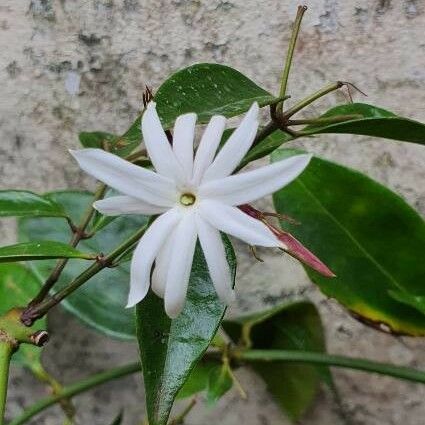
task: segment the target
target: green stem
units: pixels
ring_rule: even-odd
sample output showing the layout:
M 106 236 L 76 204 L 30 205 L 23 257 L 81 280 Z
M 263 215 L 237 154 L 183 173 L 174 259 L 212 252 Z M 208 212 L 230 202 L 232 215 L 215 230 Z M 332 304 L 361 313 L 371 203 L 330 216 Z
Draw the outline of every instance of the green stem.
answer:
M 249 350 L 245 351 L 238 351 L 233 353 L 234 358 L 241 360 L 267 362 L 276 361 L 297 362 L 317 364 L 360 370 L 394 377 L 396 378 L 419 383 L 425 383 L 425 372 L 401 366 L 395 366 L 391 364 L 377 362 L 364 359 L 345 357 L 346 356 L 329 355 L 321 353 L 300 351 L 280 350 Z
M 91 220 L 95 212 L 92 203 L 104 197 L 106 187 L 104 184 L 100 184 L 96 191 L 92 202 L 84 214 L 80 224 L 77 228 L 73 229 L 73 235 L 69 243 L 69 246 L 76 247 L 80 241 L 85 235 L 85 231 Z M 28 305 L 36 305 L 46 298 L 48 294 L 59 278 L 69 259 L 65 258 L 60 260 L 59 260 L 37 295 Z
M 183 411 L 169 422 L 169 425 L 179 425 L 183 424 L 186 417 L 190 412 L 196 404 L 196 402 L 197 402 L 195 398 L 193 398 Z
M 288 48 L 288 51 L 286 56 L 284 69 L 281 78 L 280 90 L 279 95 L 280 97 L 286 96 L 287 87 L 289 75 L 292 63 L 295 48 L 298 36 L 300 29 L 303 16 L 307 9 L 307 6 L 299 6 L 297 12 L 296 18 L 294 24 L 290 41 Z
M 0 341 L 0 425 L 4 425 L 4 417 L 6 404 L 7 392 L 8 383 L 9 369 L 11 358 L 14 348 L 12 343 L 7 341 Z
M 288 120 L 287 124 L 288 126 L 297 125 L 323 125 L 330 124 L 339 123 L 347 121 L 359 119 L 363 118 L 363 116 L 359 114 L 353 114 L 351 115 L 343 115 L 331 117 L 316 118 L 308 119 Z
M 36 363 L 31 366 L 31 370 L 37 379 L 47 384 L 50 388 L 53 395 L 61 394 L 63 390 L 63 386 L 51 375 L 46 371 L 40 363 Z M 61 407 L 67 418 L 71 424 L 76 413 L 76 409 L 70 400 L 65 398 L 58 401 Z
M 72 385 L 63 388 L 62 392 L 59 394 L 44 398 L 33 405 L 23 412 L 23 414 L 17 418 L 11 421 L 8 425 L 19 425 L 23 424 L 42 411 L 64 399 L 69 399 L 92 388 L 112 380 L 120 378 L 133 373 L 141 371 L 140 363 L 134 363 L 120 367 L 94 375 L 84 380 Z
M 326 86 L 309 96 L 305 98 L 284 112 L 281 118 L 282 122 L 288 120 L 292 116 L 304 108 L 312 103 L 316 100 L 326 95 L 331 92 L 343 87 L 346 83 L 339 81 L 338 82 L 332 83 Z
M 111 266 L 114 260 L 124 253 L 127 249 L 133 245 L 142 237 L 146 230 L 153 220 L 153 217 L 148 223 L 131 236 L 108 255 L 99 259 L 84 271 L 69 284 L 50 297 L 35 305 L 30 306 L 23 311 L 21 318 L 22 321 L 25 325 L 30 326 L 37 320 L 44 316 L 51 308 L 55 306 L 81 286 L 100 271 L 107 267 Z

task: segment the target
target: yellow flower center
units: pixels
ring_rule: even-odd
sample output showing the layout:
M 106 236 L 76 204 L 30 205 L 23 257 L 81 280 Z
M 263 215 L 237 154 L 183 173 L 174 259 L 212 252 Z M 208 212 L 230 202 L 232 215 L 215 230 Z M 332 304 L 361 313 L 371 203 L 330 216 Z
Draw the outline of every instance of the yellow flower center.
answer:
M 185 193 L 181 195 L 180 199 L 180 203 L 185 206 L 190 206 L 194 204 L 196 200 L 196 196 L 190 193 Z

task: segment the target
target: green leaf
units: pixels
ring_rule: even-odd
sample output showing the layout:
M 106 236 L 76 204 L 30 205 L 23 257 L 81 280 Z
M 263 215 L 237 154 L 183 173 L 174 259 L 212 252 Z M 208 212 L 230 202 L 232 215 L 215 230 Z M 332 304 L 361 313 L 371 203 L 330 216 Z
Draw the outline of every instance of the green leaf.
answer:
M 242 161 L 243 166 L 254 160 L 261 158 L 269 154 L 275 150 L 283 144 L 288 142 L 294 139 L 292 135 L 285 133 L 280 130 L 276 130 L 271 134 L 251 149 L 246 155 Z
M 222 323 L 225 329 L 234 341 L 244 344 L 249 344 L 252 349 L 317 351 L 325 352 L 324 332 L 319 314 L 314 304 L 306 301 L 292 303 L 284 303 L 272 309 Z M 331 382 L 330 371 L 326 368 L 316 367 L 305 364 L 295 364 L 275 361 L 277 362 L 254 362 L 252 366 L 266 382 L 268 389 L 274 397 L 281 408 L 291 420 L 296 421 L 304 414 L 313 401 L 317 393 L 321 379 L 327 383 Z
M 34 260 L 41 260 L 63 258 L 77 258 L 89 260 L 93 260 L 96 255 L 84 253 L 64 243 L 53 241 L 40 240 L 35 242 L 28 242 L 7 246 L 0 247 L 0 263 Z
M 110 152 L 119 156 L 124 157 L 128 156 L 141 142 L 141 135 L 140 131 L 133 134 L 133 137 L 122 137 L 104 132 L 96 131 L 94 132 L 85 132 L 79 133 L 79 140 L 83 147 L 90 148 L 96 148 L 108 150 Z
M 179 115 L 190 112 L 198 113 L 198 124 L 208 122 L 211 117 L 218 114 L 223 115 L 228 118 L 240 115 L 247 111 L 254 101 L 258 102 L 260 106 L 265 106 L 275 102 L 276 98 L 235 69 L 223 65 L 210 63 L 203 63 L 190 66 L 179 71 L 169 77 L 159 88 L 154 98 L 157 105 L 157 110 L 165 129 L 169 129 Z M 123 137 L 131 140 L 140 136 L 140 116 Z
M 17 190 L 0 190 L 0 216 L 4 217 L 9 216 L 23 217 L 24 216 L 43 216 L 66 217 L 65 211 L 63 209 L 60 205 L 56 203 L 47 196 L 41 196 L 29 191 Z
M 413 120 L 400 117 L 391 112 L 385 110 L 371 105 L 360 103 L 349 104 L 336 106 L 325 113 L 319 118 L 329 118 L 350 115 L 358 115 L 361 117 L 343 122 L 331 124 L 310 125 L 302 129 L 302 136 L 309 136 L 317 134 L 330 133 L 340 133 L 361 135 L 377 137 L 416 143 L 425 144 L 425 124 Z M 280 130 L 276 130 L 249 151 L 243 161 L 243 165 L 255 160 L 263 157 L 271 153 L 285 143 L 295 139 L 293 136 Z
M 19 264 L 0 264 L 0 315 L 4 314 L 11 309 L 20 306 L 24 306 L 37 294 L 40 287 L 38 280 L 30 270 Z M 32 369 L 40 366 L 41 348 L 26 344 L 21 344 L 19 350 L 14 354 L 12 358 L 16 363 Z M 33 326 L 34 330 L 46 329 L 48 321 L 44 318 L 37 321 Z
M 394 290 L 390 290 L 389 295 L 394 299 L 402 303 L 415 308 L 420 312 L 425 315 L 425 295 L 420 296 L 412 294 L 405 292 Z
M 183 399 L 205 390 L 207 388 L 209 380 L 209 376 L 212 369 L 217 366 L 217 362 L 208 361 L 202 358 L 196 365 L 191 372 L 189 376 L 183 386 L 178 393 L 175 399 Z
M 147 412 L 150 425 L 165 425 L 167 421 L 174 399 L 188 378 L 192 370 L 211 342 L 220 324 L 226 309 L 225 305 L 219 301 L 209 275 L 207 266 L 201 250 L 199 244 L 195 252 L 186 303 L 183 312 L 174 320 L 169 319 L 164 312 L 163 301 L 151 292 L 137 307 L 137 332 L 140 348 L 146 394 Z M 234 277 L 236 262 L 233 250 L 229 241 L 225 238 L 225 243 L 228 261 Z
M 233 380 L 230 369 L 228 364 L 222 364 L 216 366 L 211 370 L 208 378 L 207 395 L 207 404 L 211 406 L 215 405 L 219 399 L 231 389 L 233 385 Z
M 388 294 L 390 290 L 410 293 L 419 296 L 425 295 L 424 279 L 425 273 L 425 263 L 422 258 L 425 247 L 425 224 L 422 218 L 399 196 L 361 173 L 315 157 L 298 179 L 274 195 L 274 201 L 277 212 L 287 214 L 303 223 L 299 226 L 282 223 L 291 233 L 310 249 L 336 273 L 337 277 L 332 279 L 323 278 L 310 270 L 306 270 L 310 277 L 326 295 L 336 299 L 345 306 L 358 318 L 378 329 L 417 336 L 425 334 L 425 317 L 415 309 L 397 301 Z M 275 161 L 300 152 L 292 150 L 279 150 L 271 157 Z
M 363 135 L 416 143 L 425 144 L 425 124 L 409 119 L 397 116 L 391 112 L 385 110 L 371 105 L 360 103 L 353 103 L 334 107 L 321 116 L 321 118 L 328 118 L 343 115 L 360 115 L 360 118 L 339 123 L 322 125 L 311 125 L 303 129 L 303 134 L 311 135 L 325 133 L 339 133 Z
M 129 264 L 122 264 L 117 267 L 106 269 L 91 278 L 89 282 L 63 301 L 62 305 L 69 311 L 94 328 L 110 336 L 121 338 L 134 338 L 135 334 L 134 314 L 132 309 L 124 309 L 128 292 L 129 272 Z M 127 216 L 116 218 L 113 222 L 93 237 L 80 242 L 79 249 L 99 253 L 108 253 L 146 223 L 146 217 Z M 69 227 L 62 220 L 51 218 L 26 218 L 20 220 L 19 227 L 20 239 L 24 241 L 48 239 L 65 242 L 71 237 Z M 50 193 L 51 198 L 62 205 L 75 222 L 79 222 L 88 204 L 92 202 L 94 196 L 87 192 L 69 191 Z M 87 268 L 87 262 L 79 260 L 71 260 L 67 266 L 61 276 L 56 288 L 59 288 L 70 281 Z M 32 268 L 41 282 L 45 281 L 54 266 L 55 262 L 31 262 Z

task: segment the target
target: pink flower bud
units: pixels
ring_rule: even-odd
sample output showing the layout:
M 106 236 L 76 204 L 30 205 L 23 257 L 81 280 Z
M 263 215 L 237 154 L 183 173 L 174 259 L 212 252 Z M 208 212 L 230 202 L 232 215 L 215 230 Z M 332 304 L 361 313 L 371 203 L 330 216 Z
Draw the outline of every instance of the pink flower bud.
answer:
M 266 217 L 274 214 L 267 214 L 260 211 L 248 204 L 240 205 L 239 207 L 243 212 L 250 216 L 263 222 L 273 233 L 278 239 L 283 250 L 292 256 L 310 267 L 314 270 L 326 277 L 335 277 L 336 275 L 316 256 L 291 234 L 275 227 L 267 221 Z M 275 214 L 278 218 L 279 214 Z

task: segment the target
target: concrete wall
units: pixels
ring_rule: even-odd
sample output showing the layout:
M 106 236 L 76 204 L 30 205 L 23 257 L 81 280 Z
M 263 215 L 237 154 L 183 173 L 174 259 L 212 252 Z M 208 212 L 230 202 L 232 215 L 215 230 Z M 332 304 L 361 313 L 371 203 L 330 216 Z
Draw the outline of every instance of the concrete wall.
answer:
M 214 61 L 234 66 L 268 89 L 275 92 L 297 2 L 286 0 L 191 0 L 79 0 L 3 0 L 0 4 L 0 188 L 23 188 L 38 191 L 65 188 L 93 187 L 93 182 L 81 174 L 65 150 L 78 145 L 76 135 L 80 130 L 100 129 L 113 132 L 125 130 L 140 108 L 144 82 L 155 88 L 172 71 L 197 61 Z M 298 98 L 336 79 L 353 81 L 369 94 L 367 101 L 415 118 L 425 120 L 425 0 L 313 0 L 306 2 L 310 9 L 306 16 L 290 82 L 289 93 Z M 327 300 L 311 286 L 297 264 L 263 252 L 267 265 L 255 263 L 240 246 L 239 291 L 239 309 L 248 310 L 275 302 L 289 293 L 302 291 L 319 304 L 326 323 L 329 351 L 424 367 L 424 340 L 391 337 L 363 327 L 351 318 L 336 304 Z M 361 170 L 400 193 L 421 212 L 425 212 L 425 149 L 421 146 L 357 137 L 324 136 L 304 143 L 308 149 Z M 385 378 L 345 371 L 335 372 L 345 411 L 352 424 L 383 425 L 395 424 L 416 425 L 423 422 L 425 388 Z M 45 362 L 49 370 L 67 383 L 93 372 L 137 357 L 134 345 L 109 340 L 88 330 L 59 309 L 50 317 L 53 338 L 45 352 Z M 235 391 L 229 393 L 216 410 L 205 410 L 200 403 L 187 419 L 188 424 L 262 425 L 284 423 L 279 410 L 267 394 L 262 383 L 246 369 L 237 373 L 249 396 L 249 401 L 241 401 Z M 126 410 L 126 424 L 136 424 L 143 413 L 143 395 L 137 378 L 133 377 L 101 388 L 78 398 L 80 424 L 108 424 L 122 406 Z M 11 418 L 24 406 L 45 394 L 45 390 L 26 372 L 14 369 L 8 414 Z M 302 425 L 344 424 L 331 398 L 323 392 Z M 61 424 L 59 409 L 52 409 L 33 424 Z M 1 228 L 2 244 L 14 239 L 13 220 L 6 220 Z M 311 113 L 318 113 L 344 97 L 337 93 L 311 109 Z

